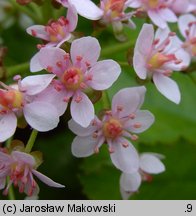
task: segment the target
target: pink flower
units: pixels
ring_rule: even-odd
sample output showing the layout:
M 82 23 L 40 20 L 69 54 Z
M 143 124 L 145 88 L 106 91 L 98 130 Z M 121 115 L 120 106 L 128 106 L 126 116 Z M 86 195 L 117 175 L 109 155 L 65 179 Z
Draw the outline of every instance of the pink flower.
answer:
M 47 26 L 39 25 L 34 25 L 28 28 L 27 29 L 27 33 L 33 36 L 41 39 L 45 41 L 46 44 L 42 45 L 39 44 L 38 47 L 40 49 L 44 47 L 54 47 L 52 46 L 60 47 L 64 42 L 69 40 L 72 36 L 71 32 L 73 32 L 77 26 L 78 18 L 76 10 L 74 6 L 70 4 L 68 7 L 67 17 L 66 18 L 62 16 L 56 21 L 50 20 Z M 32 72 L 36 72 L 41 70 L 44 69 L 40 66 L 38 58 L 39 53 L 35 54 L 31 60 L 30 65 L 30 69 Z
M 178 14 L 182 14 L 191 12 L 195 12 L 196 10 L 196 1 L 194 0 L 188 0 L 184 1 L 180 0 L 173 0 L 171 6 L 172 10 L 176 13 Z
M 77 25 L 78 18 L 77 13 L 74 6 L 70 5 L 69 5 L 68 9 L 67 16 L 66 18 L 62 16 L 57 21 L 51 20 L 49 21 L 48 25 L 45 26 L 41 25 L 34 25 L 28 28 L 27 29 L 27 33 L 33 36 L 41 39 L 47 42 L 45 46 L 55 46 L 60 47 L 62 43 L 63 43 L 71 38 L 71 31 L 72 33 L 75 29 Z
M 44 101 L 44 96 L 41 101 L 40 98 L 36 99 L 41 92 L 45 90 L 45 95 L 50 94 L 50 92 L 46 89 L 54 78 L 54 75 L 48 74 L 50 75 L 45 75 L 29 76 L 23 79 L 18 81 L 18 85 L 7 86 L 1 82 L 1 85 L 5 88 L 0 90 L 0 142 L 3 142 L 14 134 L 17 126 L 17 118 L 24 116 L 28 124 L 33 128 L 39 131 L 47 131 L 52 129 L 56 127 L 59 121 L 59 112 L 55 106 L 47 101 Z
M 135 28 L 135 24 L 132 22 L 131 17 L 133 16 L 133 12 L 129 12 L 127 13 L 125 12 L 129 5 L 129 0 L 100 0 L 100 6 L 96 6 L 92 1 L 88 0 L 70 0 L 66 1 L 61 0 L 57 1 L 60 2 L 63 6 L 67 7 L 70 3 L 74 5 L 78 13 L 82 16 L 88 19 L 93 20 L 99 20 L 103 23 L 107 25 L 108 24 L 112 24 L 116 38 L 120 40 L 124 40 L 124 35 L 122 34 L 123 26 L 124 25 L 125 25 L 131 28 Z
M 94 3 L 90 0 L 55 0 L 60 3 L 65 7 L 67 7 L 71 4 L 75 7 L 78 13 L 79 14 L 84 17 L 91 20 L 99 20 L 103 15 L 103 11 Z
M 185 38 L 185 42 L 182 45 L 182 46 L 190 55 L 190 57 L 196 57 L 196 18 L 195 16 L 190 14 L 186 14 L 179 17 L 178 25 L 181 33 L 184 37 Z
M 137 192 L 143 180 L 144 181 L 149 181 L 149 183 L 152 179 L 151 173 L 152 174 L 157 174 L 161 173 L 165 171 L 165 167 L 163 163 L 159 160 L 165 158 L 162 155 L 153 153 L 144 153 L 140 155 L 139 162 L 139 169 L 134 173 L 129 174 L 127 173 L 122 173 L 120 179 L 120 187 L 121 195 L 123 199 L 128 199 L 133 193 Z
M 31 155 L 23 152 L 17 151 L 13 151 L 10 155 L 6 153 L 0 151 L 0 189 L 4 189 L 5 187 L 4 194 L 7 195 L 9 188 L 13 183 L 15 187 L 16 186 L 19 187 L 19 192 L 21 193 L 25 192 L 28 196 L 36 196 L 39 191 L 39 188 L 36 182 L 33 177 L 33 175 L 34 175 L 47 185 L 51 187 L 63 188 L 64 186 L 60 184 L 55 182 L 46 176 L 37 171 L 37 166 L 35 158 Z M 6 179 L 9 175 L 9 181 L 6 187 Z
M 167 22 L 177 22 L 177 18 L 175 14 L 170 7 L 171 3 L 171 1 L 169 0 L 130 0 L 129 3 L 130 3 L 129 6 L 133 8 L 138 8 L 142 11 L 146 12 L 154 24 L 161 28 L 166 28 L 167 26 Z
M 97 61 L 100 54 L 100 46 L 98 40 L 92 37 L 85 37 L 73 41 L 71 47 L 70 55 L 63 50 L 59 48 L 45 48 L 41 49 L 39 57 L 40 63 L 42 67 L 51 72 L 55 74 L 59 78 L 54 83 L 57 90 L 62 95 L 61 102 L 63 99 L 65 104 L 64 108 L 72 97 L 71 106 L 71 114 L 73 119 L 79 124 L 84 127 L 88 126 L 94 117 L 94 107 L 92 103 L 85 93 L 87 89 L 91 88 L 95 90 L 104 90 L 110 87 L 117 79 L 120 74 L 121 70 L 119 65 L 113 60 L 109 60 Z
M 173 71 L 180 71 L 189 65 L 190 61 L 190 57 L 181 47 L 181 43 L 175 34 L 167 29 L 162 30 L 161 28 L 157 30 L 154 37 L 154 32 L 153 25 L 148 24 L 144 24 L 140 33 L 137 40 L 134 51 L 133 64 L 135 70 L 138 76 L 142 79 L 146 79 L 147 77 L 151 77 L 158 90 L 162 94 L 167 98 L 172 101 L 178 104 L 180 101 L 180 92 L 176 82 L 175 82 L 169 78 Z
M 78 136 L 73 140 L 72 147 L 72 152 L 74 156 L 79 157 L 86 157 L 99 152 L 99 148 L 105 143 L 108 145 L 111 159 L 114 165 L 123 172 L 130 173 L 136 172 L 139 168 L 139 158 L 136 150 L 128 139 L 135 140 L 139 137 L 133 133 L 140 133 L 144 131 L 149 128 L 154 121 L 154 116 L 148 111 L 139 109 L 142 104 L 144 100 L 145 91 L 146 91 L 145 87 L 134 87 L 132 88 L 126 88 L 119 91 L 113 98 L 112 103 L 112 107 L 111 111 L 108 111 L 107 110 L 101 121 L 96 117 L 91 123 L 89 127 L 85 128 L 82 127 L 72 120 L 68 122 L 69 128 Z

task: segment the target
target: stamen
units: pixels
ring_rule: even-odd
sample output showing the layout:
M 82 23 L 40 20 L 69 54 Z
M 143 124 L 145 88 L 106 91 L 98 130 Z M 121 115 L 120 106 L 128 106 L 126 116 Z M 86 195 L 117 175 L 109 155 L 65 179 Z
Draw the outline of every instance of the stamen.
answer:
M 45 69 L 49 72 L 52 72 L 53 71 L 53 67 L 51 66 L 49 66 Z
M 138 136 L 134 134 L 135 135 L 131 135 L 131 139 L 134 141 L 136 141 L 138 138 Z
M 59 62 L 56 62 L 57 67 L 61 68 L 63 65 L 62 61 L 57 61 Z
M 133 127 L 137 129 L 140 128 L 141 128 L 142 124 L 138 122 L 134 124 Z
M 80 103 L 82 99 L 82 97 L 81 96 L 77 96 L 75 99 L 76 104 L 77 103 Z

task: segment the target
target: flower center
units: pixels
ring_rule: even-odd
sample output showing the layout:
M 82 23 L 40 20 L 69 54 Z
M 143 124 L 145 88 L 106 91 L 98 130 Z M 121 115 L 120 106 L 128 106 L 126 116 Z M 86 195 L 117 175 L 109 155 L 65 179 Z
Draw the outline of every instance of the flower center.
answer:
M 159 3 L 159 0 L 148 0 L 148 6 L 153 9 L 156 9 L 154 8 L 158 7 Z
M 65 17 L 60 17 L 57 21 L 53 21 L 48 24 L 45 29 L 45 31 L 49 34 L 49 38 L 51 42 L 57 42 L 62 39 L 65 38 L 66 34 L 66 28 L 69 22 L 68 21 Z
M 111 18 L 115 18 L 120 16 L 122 13 L 124 9 L 124 5 L 126 1 L 127 0 L 109 0 L 105 2 L 104 8 L 105 14 L 110 13 Z
M 75 90 L 79 89 L 81 84 L 83 80 L 83 74 L 81 70 L 77 68 L 71 68 L 64 72 L 64 73 L 62 77 L 62 81 L 67 89 L 70 90 Z
M 161 53 L 157 53 L 155 54 L 150 58 L 148 62 L 148 66 L 152 69 L 157 69 L 159 68 L 164 64 L 171 61 L 175 61 L 177 60 L 174 54 L 171 54 L 165 55 Z
M 114 139 L 121 135 L 123 130 L 121 123 L 117 120 L 113 118 L 110 119 L 104 123 L 103 128 L 103 132 L 106 138 L 109 138 Z
M 4 91 L 0 90 L 0 106 L 1 104 L 4 108 L 8 109 L 15 108 L 21 108 L 23 104 L 23 96 L 21 92 L 16 90 L 12 90 Z

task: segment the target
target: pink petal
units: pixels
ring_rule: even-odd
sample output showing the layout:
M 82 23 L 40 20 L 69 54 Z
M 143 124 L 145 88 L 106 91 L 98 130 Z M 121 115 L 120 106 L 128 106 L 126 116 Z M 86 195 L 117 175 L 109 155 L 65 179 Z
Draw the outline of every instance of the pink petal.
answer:
M 148 15 L 154 24 L 163 29 L 167 27 L 167 24 L 165 20 L 163 20 L 159 13 L 159 10 L 158 12 L 153 10 L 149 10 L 148 13 Z
M 26 164 L 31 166 L 31 167 L 35 166 L 36 162 L 33 156 L 31 156 L 31 155 L 24 152 L 17 151 L 13 151 L 11 154 L 11 155 L 15 161 L 20 162 L 22 162 Z
M 179 60 L 181 60 L 181 63 L 177 64 L 173 63 L 166 63 L 164 66 L 164 68 L 174 71 L 182 71 L 182 69 L 186 68 L 190 65 L 191 61 L 191 55 L 183 49 L 178 49 L 177 53 L 176 51 L 175 54 L 176 58 Z
M 187 30 L 189 29 L 188 24 L 191 22 L 195 22 L 196 20 L 196 18 L 191 14 L 187 14 L 180 16 L 178 22 L 179 29 L 181 33 L 184 37 L 185 38 L 187 38 L 186 34 L 186 30 Z
M 121 174 L 120 181 L 120 186 L 123 190 L 131 192 L 134 192 L 138 190 L 140 186 L 142 181 L 141 176 L 139 173 L 140 172 L 136 172 L 131 174 L 123 173 Z
M 162 18 L 166 21 L 171 22 L 177 22 L 177 20 L 178 20 L 176 16 L 172 10 L 168 8 L 162 8 L 164 9 L 160 9 L 159 13 Z
M 79 39 L 77 39 L 72 42 L 71 49 L 70 54 L 71 52 L 71 58 L 74 64 L 75 63 L 77 62 L 77 57 L 80 56 L 84 62 L 87 62 L 92 65 L 95 64 L 99 57 L 101 48 L 97 39 L 89 36 L 90 37 L 83 37 Z
M 9 164 L 12 160 L 11 156 L 8 154 L 0 151 L 0 162 L 3 163 L 8 163 Z
M 52 72 L 58 76 L 61 76 L 64 71 L 63 69 L 64 67 L 65 62 L 64 57 L 66 54 L 67 53 L 63 50 L 59 48 L 55 47 L 52 47 L 48 48 L 42 48 L 40 51 L 39 60 L 40 64 L 43 68 L 47 70 L 49 68 L 50 68 Z M 60 62 L 62 63 L 62 67 L 58 67 L 57 63 Z
M 88 127 L 90 123 L 94 118 L 94 107 L 92 103 L 88 97 L 83 93 L 82 92 L 77 96 L 81 97 L 80 103 L 75 101 L 76 97 L 75 95 L 73 98 L 71 104 L 71 115 L 74 121 L 81 125 L 83 127 Z
M 45 31 L 45 26 L 41 25 L 34 25 L 32 26 L 31 26 L 26 29 L 27 33 L 35 37 L 48 41 L 49 39 L 48 33 Z
M 99 20 L 103 15 L 103 11 L 92 2 L 93 1 L 87 0 L 70 0 L 70 3 L 74 5 L 75 6 L 78 13 L 82 16 L 88 19 L 93 20 Z
M 59 43 L 55 44 L 54 46 L 58 48 L 61 47 L 62 44 L 69 40 L 71 40 L 69 39 L 73 36 L 69 33 L 67 33 L 66 37 L 62 39 Z M 53 47 L 53 46 L 51 43 L 52 46 L 45 46 L 48 47 Z M 47 45 L 49 45 L 48 43 Z
M 57 111 L 56 108 L 52 105 L 48 103 L 44 102 L 35 102 L 25 105 L 23 110 L 25 118 L 29 125 L 33 128 L 37 130 L 42 132 L 51 130 L 57 127 L 59 120 L 59 116 Z
M 167 98 L 173 102 L 179 105 L 181 96 L 178 86 L 175 81 L 174 81 L 168 77 L 159 73 L 154 73 L 153 78 L 154 83 L 156 86 L 159 92 L 165 96 Z
M 148 56 L 152 48 L 152 44 L 154 39 L 154 29 L 152 24 L 144 24 L 142 27 L 142 28 L 137 39 L 136 44 L 134 49 L 134 53 L 137 52 L 141 54 L 141 56 L 146 57 Z
M 40 63 L 39 60 L 39 52 L 37 53 L 31 58 L 30 63 L 30 71 L 33 72 L 37 72 L 42 70 L 43 68 Z
M 141 2 L 137 0 L 132 0 L 129 4 L 129 0 L 128 3 L 126 3 L 127 6 L 131 8 L 137 8 L 141 6 Z
M 65 90 L 57 91 L 54 87 L 53 85 L 49 85 L 45 90 L 38 94 L 34 100 L 34 102 L 43 102 L 51 104 L 56 107 L 59 116 L 63 115 L 65 111 L 67 108 L 68 103 L 64 101 L 65 96 L 66 94 Z
M 146 110 L 142 110 L 141 112 L 140 110 L 135 113 L 136 117 L 133 119 L 131 119 L 126 122 L 126 126 L 125 126 L 127 130 L 132 132 L 135 133 L 140 133 L 148 129 L 154 122 L 154 117 L 152 113 Z M 137 127 L 138 124 L 140 124 L 140 127 Z
M 114 153 L 111 153 L 110 156 L 112 161 L 115 166 L 123 172 L 128 173 L 133 173 L 139 170 L 139 158 L 138 154 L 136 150 L 131 143 L 127 140 L 123 138 L 120 139 L 122 140 L 120 141 L 129 143 L 129 146 L 125 148 L 126 147 L 123 147 L 121 143 L 115 143 L 114 148 Z
M 142 154 L 140 157 L 140 168 L 145 172 L 151 174 L 157 174 L 165 171 L 165 167 L 163 163 L 155 156 L 150 154 Z
M 78 124 L 72 119 L 68 122 L 69 129 L 74 133 L 79 136 L 81 136 L 83 137 L 88 136 L 94 134 L 92 133 L 96 131 L 97 127 L 97 126 L 92 124 L 92 121 L 91 124 L 87 127 L 85 128 Z
M 66 17 L 69 21 L 69 30 L 70 32 L 74 31 L 77 26 L 78 21 L 78 17 L 76 9 L 73 5 L 70 4 L 68 7 L 67 13 L 67 17 Z
M 66 187 L 65 186 L 53 181 L 53 180 L 49 178 L 41 173 L 35 170 L 32 170 L 32 173 L 43 182 L 47 185 L 51 187 L 62 188 Z
M 147 72 L 146 61 L 145 57 L 141 54 L 139 52 L 135 51 L 134 53 L 133 60 L 133 66 L 136 73 L 139 77 L 141 79 L 146 79 L 147 77 Z
M 6 184 L 6 178 L 1 178 L 0 181 L 0 190 L 4 189 Z
M 125 88 L 121 90 L 115 94 L 112 100 L 112 110 L 115 114 L 120 106 L 122 109 L 123 110 L 119 113 L 119 117 L 126 117 L 131 114 L 135 112 L 136 112 L 137 108 L 138 110 L 142 104 L 143 103 L 146 90 L 147 89 L 143 86 L 141 87 L 137 87 Z
M 121 70 L 119 64 L 112 60 L 105 60 L 97 62 L 93 67 L 92 67 L 87 75 L 92 75 L 92 81 L 89 81 L 89 85 L 94 89 L 97 90 L 103 90 L 107 89 L 116 81 L 120 74 Z
M 45 74 L 43 75 L 39 75 L 29 76 L 25 78 L 21 81 L 21 85 L 22 89 L 24 89 L 26 94 L 29 95 L 35 95 L 41 92 L 45 89 L 47 88 L 47 87 L 52 81 L 55 76 L 56 75 L 50 74 Z
M 93 136 L 91 135 L 89 136 L 83 136 L 85 137 L 77 136 L 75 137 L 72 143 L 71 151 L 74 156 L 79 158 L 83 157 L 87 157 L 93 154 L 94 154 L 95 150 L 96 147 L 100 147 L 103 143 L 104 141 L 102 137 L 99 141 L 99 138 L 93 138 Z
M 180 4 L 179 1 L 179 0 L 174 0 L 176 1 L 173 1 L 172 5 L 172 9 L 175 13 L 179 14 L 186 13 L 188 9 L 189 3 L 190 5 L 189 0 L 185 1 L 183 1 L 180 0 Z
M 156 48 L 164 41 L 166 40 L 170 32 L 171 32 L 170 29 L 166 27 L 167 28 L 161 29 L 163 28 L 158 28 L 156 31 L 155 35 L 155 39 L 158 39 L 159 41 L 155 47 Z
M 14 135 L 17 125 L 17 119 L 14 113 L 10 112 L 11 113 L 4 114 L 0 114 L 0 142 L 4 142 L 5 141 L 9 138 Z

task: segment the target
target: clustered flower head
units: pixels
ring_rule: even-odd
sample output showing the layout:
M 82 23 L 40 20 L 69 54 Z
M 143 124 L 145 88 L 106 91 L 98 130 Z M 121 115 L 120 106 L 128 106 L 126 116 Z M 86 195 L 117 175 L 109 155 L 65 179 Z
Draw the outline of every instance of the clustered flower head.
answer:
M 33 133 L 50 131 L 58 126 L 60 116 L 64 115 L 66 110 L 70 109 L 71 118 L 68 122 L 68 127 L 76 136 L 73 140 L 71 148 L 72 154 L 77 157 L 85 157 L 99 153 L 101 146 L 107 145 L 111 160 L 114 166 L 122 172 L 120 179 L 120 190 L 123 199 L 127 199 L 131 195 L 138 191 L 142 181 L 152 181 L 152 174 L 158 174 L 165 171 L 165 167 L 161 160 L 165 157 L 157 153 L 144 153 L 140 154 L 135 145 L 140 133 L 146 131 L 156 121 L 154 116 L 149 110 L 140 110 L 148 91 L 145 86 L 139 86 L 122 88 L 115 92 L 111 101 L 107 98 L 107 106 L 103 103 L 101 112 L 96 116 L 95 102 L 91 96 L 98 94 L 104 103 L 107 90 L 113 86 L 123 72 L 118 62 L 111 59 L 104 59 L 101 53 L 101 47 L 97 38 L 76 33 L 78 22 L 78 14 L 105 27 L 112 26 L 116 39 L 120 41 L 124 40 L 123 31 L 125 26 L 130 29 L 137 28 L 132 19 L 137 19 L 141 13 L 148 16 L 153 23 L 144 23 L 135 43 L 132 61 L 128 66 L 132 65 L 137 75 L 141 80 L 152 81 L 160 93 L 172 102 L 179 104 L 182 97 L 177 83 L 170 78 L 173 72 L 185 71 L 196 56 L 196 3 L 192 0 L 183 1 L 173 0 L 102 0 L 96 5 L 92 0 L 56 0 L 57 5 L 67 8 L 67 14 L 54 19 L 50 19 L 47 24 L 39 23 L 26 28 L 27 33 L 36 38 L 41 39 L 42 43 L 37 45 L 38 51 L 30 61 L 30 72 L 36 72 L 44 70 L 46 74 L 28 76 L 22 79 L 20 75 L 13 76 L 14 83 L 6 84 L 0 80 L 0 142 L 4 142 L 13 137 L 17 128 L 21 126 L 21 120 L 33 129 L 32 134 L 25 147 L 20 141 L 15 141 L 10 145 L 1 145 L 0 152 L 0 188 L 6 196 L 13 185 L 19 188 L 20 193 L 25 193 L 29 197 L 38 196 L 39 188 L 33 176 L 35 176 L 49 186 L 60 188 L 64 186 L 54 181 L 37 171 L 42 161 L 41 153 L 37 151 L 31 152 L 36 137 Z M 179 39 L 175 32 L 170 31 L 169 23 L 177 23 L 184 40 Z M 16 1 L 21 5 L 31 4 L 31 0 Z M 40 5 L 45 2 L 37 0 L 35 2 Z M 96 27 L 93 36 L 97 34 Z M 156 32 L 153 25 L 157 26 Z
M 65 186 L 55 182 L 46 176 L 41 173 L 37 171 L 38 166 L 40 166 L 42 162 L 42 158 L 40 152 L 31 152 L 31 154 L 21 151 L 23 149 L 23 145 L 19 142 L 16 141 L 14 146 L 13 147 L 11 152 L 9 152 L 7 148 L 0 149 L 0 189 L 4 189 L 4 195 L 7 195 L 9 189 L 12 184 L 16 187 L 18 187 L 20 193 L 26 193 L 28 197 L 37 196 L 39 192 L 39 188 L 38 185 L 34 179 L 33 175 L 49 186 L 53 187 L 62 188 Z M 7 177 L 9 177 L 9 180 L 7 184 Z
M 170 100 L 178 104 L 180 101 L 180 93 L 179 89 L 177 85 L 173 80 L 169 78 L 174 71 L 181 71 L 185 68 L 190 64 L 190 59 L 188 54 L 181 48 L 181 44 L 175 33 L 170 31 L 168 28 L 162 29 L 159 28 L 154 35 L 153 25 L 149 24 L 144 24 L 139 35 L 135 46 L 133 60 L 133 65 L 136 72 L 138 76 L 142 79 L 146 79 L 147 77 L 151 77 L 158 90 L 161 93 Z
M 53 104 L 46 101 L 45 102 L 43 97 L 42 100 L 39 100 L 39 94 L 50 94 L 50 89 L 47 88 L 54 77 L 55 76 L 51 74 L 46 75 L 28 76 L 22 80 L 17 76 L 14 78 L 18 80 L 18 84 L 15 84 L 8 86 L 1 82 L 0 84 L 3 88 L 0 89 L 0 142 L 2 142 L 14 135 L 17 125 L 17 119 L 24 117 L 29 125 L 33 128 L 39 131 L 48 131 L 54 129 L 58 124 L 59 120 L 59 116 L 57 108 Z
M 99 152 L 99 148 L 105 143 L 107 143 L 109 150 L 111 159 L 114 165 L 123 172 L 130 173 L 134 172 L 138 170 L 139 164 L 139 159 L 138 154 L 136 150 L 129 140 L 135 141 L 139 136 L 135 135 L 144 131 L 149 128 L 154 121 L 154 117 L 149 111 L 143 110 L 139 110 L 144 100 L 145 91 L 145 87 L 134 87 L 132 88 L 126 88 L 121 90 L 113 97 L 111 110 L 107 110 L 101 120 L 96 117 L 91 123 L 89 127 L 85 128 L 80 127 L 77 123 L 76 124 L 73 120 L 69 121 L 69 127 L 77 136 L 74 140 L 72 144 L 72 152 L 75 156 L 80 157 L 85 157 Z
M 60 100 L 64 102 L 63 106 L 65 110 L 68 103 L 71 98 L 72 98 L 70 106 L 72 118 L 81 125 L 85 127 L 89 125 L 91 121 L 94 117 L 94 108 L 92 103 L 84 92 L 90 88 L 94 90 L 104 90 L 109 88 L 116 80 L 120 74 L 121 70 L 119 64 L 112 60 L 107 60 L 97 61 L 99 57 L 101 49 L 99 43 L 96 38 L 90 37 L 83 37 L 83 38 L 75 40 L 71 43 L 70 54 L 59 48 L 45 48 L 41 49 L 39 56 L 39 62 L 42 67 L 50 72 L 55 74 L 59 78 L 54 80 L 54 88 L 58 91 L 61 96 Z

